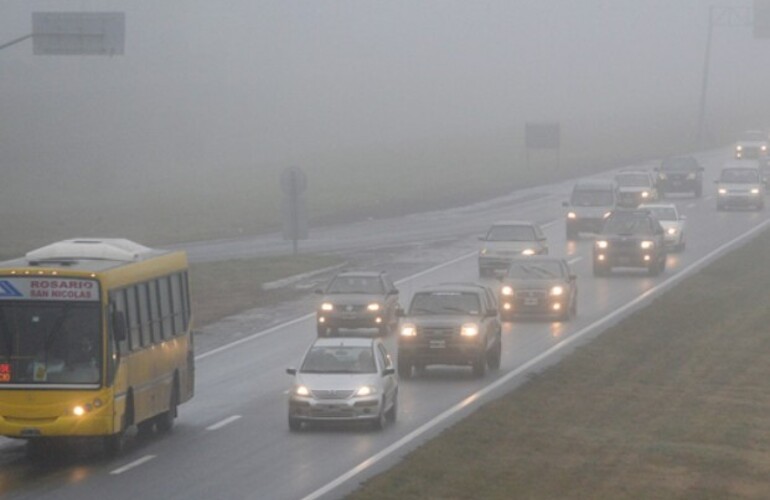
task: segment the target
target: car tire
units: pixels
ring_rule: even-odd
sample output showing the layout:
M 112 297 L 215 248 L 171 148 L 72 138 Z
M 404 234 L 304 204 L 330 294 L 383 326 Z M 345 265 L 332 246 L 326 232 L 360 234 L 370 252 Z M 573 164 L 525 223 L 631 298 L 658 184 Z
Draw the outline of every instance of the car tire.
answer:
M 290 416 L 288 418 L 288 426 L 290 431 L 293 432 L 297 432 L 301 430 L 302 428 L 302 422 L 298 419 L 294 417 Z
M 372 426 L 374 430 L 382 430 L 386 427 L 388 419 L 384 408 L 385 402 L 385 398 L 383 395 L 382 405 L 381 409 L 377 417 L 372 421 Z
M 398 402 L 398 391 L 394 396 L 393 403 L 390 409 L 386 413 L 385 415 L 388 422 L 392 423 L 397 420 Z
M 170 396 L 169 409 L 154 418 L 156 428 L 159 433 L 167 433 L 171 431 L 178 413 L 178 401 L 179 401 L 177 385 L 174 383 Z
M 473 375 L 478 378 L 482 378 L 486 375 L 487 365 L 487 356 L 486 352 L 485 352 L 478 355 L 476 359 L 473 361 L 472 366 Z
M 498 342 L 495 348 L 489 353 L 487 361 L 488 366 L 492 370 L 498 370 L 501 365 L 501 357 L 502 351 L 501 340 L 502 339 L 498 338 Z

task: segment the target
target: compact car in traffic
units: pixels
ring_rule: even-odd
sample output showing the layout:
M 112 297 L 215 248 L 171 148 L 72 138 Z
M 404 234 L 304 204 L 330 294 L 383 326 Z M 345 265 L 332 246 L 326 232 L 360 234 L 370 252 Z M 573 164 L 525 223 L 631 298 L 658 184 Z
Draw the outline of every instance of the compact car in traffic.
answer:
M 574 185 L 571 193 L 570 200 L 563 202 L 563 206 L 568 209 L 566 213 L 566 240 L 576 240 L 583 233 L 597 233 L 602 230 L 605 220 L 616 207 L 618 199 L 617 185 L 612 181 L 581 181 Z
M 636 170 L 624 170 L 619 172 L 615 175 L 614 179 L 618 186 L 619 196 L 618 206 L 630 208 L 634 208 L 642 203 L 654 201 L 658 200 L 658 193 L 654 178 L 648 171 Z
M 298 368 L 288 368 L 287 373 L 295 377 L 289 393 L 288 425 L 291 431 L 301 430 L 303 423 L 345 421 L 354 421 L 370 423 L 377 428 L 383 428 L 387 422 L 396 420 L 398 403 L 398 379 L 394 363 L 383 342 L 379 338 L 341 337 L 337 338 L 317 338 L 306 352 Z
M 478 257 L 479 276 L 486 276 L 504 272 L 513 258 L 520 256 L 526 256 L 548 254 L 547 238 L 539 224 L 529 221 L 495 222 L 487 232 L 485 236 L 478 238 L 482 242 Z
M 717 186 L 716 209 L 720 211 L 729 208 L 753 208 L 757 210 L 763 210 L 765 205 L 765 197 L 766 183 L 757 160 L 741 160 L 727 163 L 722 169 L 718 178 L 715 182 Z
M 386 272 L 372 271 L 345 271 L 337 274 L 323 290 L 319 289 L 314 292 L 322 296 L 317 311 L 317 335 L 322 336 L 337 334 L 339 329 L 376 329 L 380 335 L 385 335 L 396 328 L 398 320 L 396 314 L 398 307 L 398 291 Z
M 500 367 L 502 348 L 502 335 L 495 294 L 486 286 L 470 283 L 434 285 L 415 292 L 407 311 L 403 313 L 398 340 L 398 373 L 403 378 L 412 377 L 413 369 L 420 374 L 430 365 L 454 365 L 471 366 L 474 376 L 483 377 L 488 369 L 496 369 Z
M 595 276 L 601 276 L 609 274 L 615 267 L 634 268 L 646 268 L 649 274 L 654 276 L 662 273 L 665 269 L 667 256 L 667 249 L 665 244 L 664 229 L 656 218 L 648 210 L 618 210 L 608 218 L 603 231 L 597 237 L 594 243 L 593 254 L 593 272 Z
M 567 320 L 577 315 L 577 277 L 572 272 L 569 265 L 564 259 L 546 256 L 516 259 L 512 262 L 501 284 L 499 304 L 501 318 L 506 322 L 518 317 L 541 317 Z

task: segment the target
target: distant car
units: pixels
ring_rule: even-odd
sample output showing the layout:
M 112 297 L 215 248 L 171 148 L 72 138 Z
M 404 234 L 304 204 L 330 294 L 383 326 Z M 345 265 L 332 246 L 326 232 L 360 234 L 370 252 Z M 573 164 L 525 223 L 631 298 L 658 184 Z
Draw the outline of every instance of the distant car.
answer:
M 765 206 L 765 198 L 766 182 L 757 161 L 747 160 L 728 162 L 722 169 L 719 177 L 715 182 L 717 186 L 717 196 L 716 207 L 719 211 L 729 208 L 743 208 L 752 207 L 757 210 L 763 210 Z
M 685 234 L 686 216 L 679 214 L 678 210 L 675 204 L 664 204 L 644 204 L 639 207 L 640 210 L 647 210 L 657 218 L 664 230 L 664 240 L 667 247 L 673 251 L 679 252 L 685 249 L 686 243 Z
M 526 221 L 512 221 L 508 222 L 500 222 L 493 224 L 484 236 L 478 239 L 483 242 L 479 251 L 478 262 L 480 276 L 492 275 L 498 272 L 504 272 L 513 258 L 520 256 L 540 255 L 548 253 L 547 239 L 540 225 L 534 222 Z
M 501 361 L 502 345 L 501 324 L 498 316 L 497 301 L 491 289 L 480 284 L 463 283 L 437 285 L 424 288 L 415 293 L 408 309 L 403 315 L 398 340 L 398 373 L 403 378 L 411 377 L 414 369 L 420 374 L 428 365 L 471 365 L 474 376 L 483 377 L 488 369 L 499 369 Z
M 569 202 L 563 202 L 563 206 L 567 208 L 566 219 L 566 240 L 576 240 L 583 233 L 598 233 L 602 230 L 605 220 L 617 206 L 618 198 L 617 184 L 612 181 L 582 181 L 574 184 Z
M 342 421 L 370 422 L 376 428 L 383 428 L 387 421 L 396 421 L 398 402 L 398 379 L 393 361 L 382 341 L 376 338 L 341 337 L 341 338 L 317 338 L 306 352 L 298 369 L 288 368 L 287 373 L 294 376 L 294 382 L 289 393 L 288 425 L 291 431 L 301 430 L 302 423 Z
M 656 201 L 658 200 L 658 193 L 654 178 L 649 171 L 641 170 L 624 170 L 619 172 L 615 175 L 614 179 L 618 186 L 619 196 L 618 205 L 623 207 L 634 208 L 642 203 Z
M 768 134 L 762 131 L 755 130 L 745 132 L 741 138 L 736 142 L 734 154 L 735 159 L 750 159 L 759 160 L 763 162 L 767 160 L 768 156 L 768 149 L 770 145 Z
M 662 161 L 660 167 L 656 168 L 657 176 L 657 184 L 658 192 L 661 198 L 665 197 L 671 193 L 687 193 L 692 192 L 696 198 L 701 198 L 703 187 L 702 173 L 704 169 L 693 156 L 688 156 L 677 157 L 667 158 Z
M 602 276 L 610 273 L 615 267 L 638 268 L 646 268 L 649 274 L 655 276 L 665 271 L 667 255 L 663 228 L 657 219 L 647 210 L 618 210 L 608 218 L 603 230 L 594 243 L 593 256 L 593 272 L 595 276 Z
M 317 312 L 317 336 L 324 336 L 338 333 L 338 329 L 376 329 L 380 335 L 385 335 L 396 328 L 398 320 L 396 313 L 398 306 L 398 291 L 386 272 L 370 271 L 347 271 L 338 273 L 330 282 L 326 288 L 315 290 L 316 294 L 322 295 Z
M 578 290 L 576 276 L 572 272 L 569 265 L 564 259 L 553 257 L 533 257 L 516 259 L 510 265 L 506 275 L 502 280 L 500 299 L 500 316 L 505 321 L 509 321 L 516 317 L 543 317 L 567 320 L 576 315 Z

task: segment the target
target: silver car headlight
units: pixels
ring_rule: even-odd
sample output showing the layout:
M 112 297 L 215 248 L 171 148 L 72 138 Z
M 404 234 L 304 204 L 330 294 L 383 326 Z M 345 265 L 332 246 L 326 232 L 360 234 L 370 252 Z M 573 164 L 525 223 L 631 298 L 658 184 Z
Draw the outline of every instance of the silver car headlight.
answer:
M 608 242 L 605 240 L 597 240 L 595 243 L 596 247 L 600 249 L 606 249 L 608 246 Z
M 502 287 L 501 291 L 502 295 L 507 296 L 513 296 L 514 294 L 514 289 L 510 286 L 506 285 Z
M 641 194 L 641 197 L 644 198 L 648 198 L 650 195 L 651 194 L 647 191 L 643 191 Z
M 718 190 L 718 194 L 721 195 L 726 195 L 727 193 L 727 189 L 723 188 L 719 188 Z
M 367 305 L 367 310 L 372 311 L 378 311 L 382 308 L 381 307 L 379 303 L 371 303 Z
M 369 396 L 377 393 L 377 389 L 373 386 L 367 386 L 362 386 L 356 391 L 355 395 L 358 396 Z
M 306 386 L 302 385 L 298 385 L 294 387 L 293 392 L 295 395 L 302 396 L 308 396 L 310 395 L 310 391 Z
M 534 249 L 529 248 L 522 251 L 521 254 L 525 256 L 531 256 L 536 254 L 534 253 L 536 253 Z
M 577 218 L 577 214 L 575 212 L 571 211 L 567 213 L 567 218 L 570 219 L 575 219 Z
M 736 151 L 741 151 L 743 150 L 743 146 L 741 145 L 737 145 L 736 147 Z
M 750 192 L 753 195 L 758 195 L 760 193 L 760 189 L 758 188 L 752 188 Z
M 677 229 L 673 227 L 667 229 L 667 234 L 671 235 L 675 235 L 677 233 Z

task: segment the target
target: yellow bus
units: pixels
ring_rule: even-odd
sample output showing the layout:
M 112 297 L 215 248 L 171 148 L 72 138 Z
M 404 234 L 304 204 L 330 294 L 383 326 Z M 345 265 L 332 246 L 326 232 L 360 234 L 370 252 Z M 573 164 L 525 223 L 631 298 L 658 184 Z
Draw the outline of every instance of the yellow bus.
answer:
M 177 406 L 193 397 L 194 387 L 194 359 L 187 260 L 185 252 L 152 249 L 124 239 L 75 239 L 58 242 L 27 253 L 24 257 L 0 263 L 0 435 L 28 440 L 28 451 L 32 454 L 42 453 L 50 441 L 67 437 L 100 437 L 107 453 L 118 454 L 122 449 L 127 429 L 136 425 L 139 433 L 170 431 L 177 413 Z

